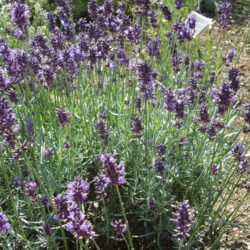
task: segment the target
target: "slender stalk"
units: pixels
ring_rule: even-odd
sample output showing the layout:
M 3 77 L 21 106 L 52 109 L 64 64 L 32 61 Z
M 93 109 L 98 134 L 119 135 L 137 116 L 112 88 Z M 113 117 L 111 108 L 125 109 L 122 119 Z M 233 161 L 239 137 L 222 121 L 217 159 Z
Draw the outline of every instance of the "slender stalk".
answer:
M 122 212 L 127 228 L 128 238 L 130 249 L 130 250 L 134 249 L 133 244 L 132 236 L 130 230 L 128 221 L 125 210 L 124 203 L 123 203 L 120 191 L 118 185 L 115 185 L 115 187 L 118 197 Z

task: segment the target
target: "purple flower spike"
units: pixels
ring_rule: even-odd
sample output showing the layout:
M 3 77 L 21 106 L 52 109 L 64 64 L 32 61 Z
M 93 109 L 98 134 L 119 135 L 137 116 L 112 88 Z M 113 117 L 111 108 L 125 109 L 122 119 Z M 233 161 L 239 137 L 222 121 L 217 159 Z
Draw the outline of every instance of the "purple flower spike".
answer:
M 166 20 L 171 21 L 172 19 L 172 14 L 169 9 L 167 5 L 161 5 L 161 10 Z
M 97 176 L 96 177 L 94 181 L 95 189 L 96 194 L 97 192 L 98 197 L 105 197 L 107 195 L 106 191 L 109 186 L 111 182 L 109 178 L 105 175 L 103 174 L 101 174 Z
M 76 203 L 80 203 L 85 202 L 88 198 L 88 193 L 86 192 L 89 188 L 89 183 L 79 178 L 76 178 L 75 180 L 67 184 L 67 190 L 68 200 Z
M 158 156 L 162 156 L 166 154 L 166 146 L 162 144 L 160 144 L 156 146 Z
M 111 223 L 112 228 L 113 227 L 117 234 L 120 234 L 118 235 L 125 233 L 127 231 L 127 227 L 126 224 L 122 223 L 122 220 L 115 220 L 115 221 Z
M 12 226 L 11 225 L 8 221 L 8 219 L 6 215 L 1 212 L 0 213 L 0 234 L 6 233 L 11 231 L 12 230 Z
M 214 175 L 217 175 L 218 171 L 218 167 L 214 164 L 211 166 L 211 170 Z
M 17 27 L 23 31 L 24 31 L 29 24 L 29 10 L 28 6 L 18 1 L 14 3 L 13 6 L 11 13 L 11 20 Z
M 220 27 L 223 29 L 227 29 L 229 25 L 229 20 L 231 13 L 232 9 L 232 5 L 229 0 L 224 0 L 224 2 L 220 5 L 219 9 L 220 21 Z
M 52 231 L 50 225 L 47 223 L 46 222 L 43 226 L 43 228 L 45 235 L 49 237 L 52 236 Z
M 153 28 L 157 28 L 158 27 L 157 22 L 157 12 L 154 10 L 152 9 L 148 11 L 148 15 L 150 18 L 150 22 Z
M 177 10 L 180 10 L 182 8 L 183 0 L 175 0 L 175 6 Z
M 73 234 L 74 234 L 75 237 L 84 238 L 85 238 L 87 242 L 94 239 L 96 237 L 96 233 L 93 230 L 93 226 L 90 221 L 87 220 L 85 215 L 84 213 L 80 211 L 75 211 L 77 212 L 71 212 L 71 216 L 70 219 L 66 225 L 66 230 Z
M 100 157 L 101 162 L 103 163 L 104 171 L 105 176 L 109 178 L 112 185 L 121 185 L 126 184 L 125 171 L 124 163 L 121 160 L 119 164 L 117 164 L 116 159 L 116 152 L 114 152 L 112 156 L 112 154 L 102 154 Z
M 99 117 L 99 121 L 97 122 L 96 127 L 98 134 L 101 140 L 104 144 L 107 144 L 108 142 L 109 137 L 109 133 L 107 123 L 107 117 L 105 113 L 100 113 Z
M 166 107 L 167 111 L 172 112 L 175 110 L 176 106 L 176 97 L 174 93 L 171 88 L 168 88 L 165 92 L 165 109 Z
M 163 177 L 165 172 L 169 167 L 166 163 L 164 159 L 162 159 L 157 161 L 156 160 L 155 166 L 154 166 L 157 173 L 162 177 Z
M 237 68 L 233 67 L 228 70 L 228 76 L 230 87 L 230 88 L 236 92 L 240 89 L 240 79 L 239 70 Z
M 208 110 L 206 105 L 204 104 L 203 103 L 200 107 L 199 114 L 200 112 L 200 121 L 204 123 L 208 123 L 210 120 Z
M 228 53 L 226 59 L 226 65 L 229 66 L 232 62 L 236 54 L 236 50 L 233 48 L 231 48 Z
M 194 209 L 190 208 L 189 201 L 187 200 L 182 203 L 182 204 L 173 207 L 175 208 L 175 209 L 173 221 L 174 222 L 176 227 L 175 232 L 176 232 L 174 236 L 179 240 L 184 240 L 188 237 L 190 236 L 190 235 L 192 224 L 194 217 Z
M 132 130 L 134 134 L 137 138 L 141 138 L 143 130 L 144 129 L 141 121 L 141 116 L 139 115 L 135 115 L 137 116 L 133 117 L 131 122 Z
M 71 116 L 70 112 L 69 112 L 64 109 L 57 109 L 57 117 L 61 125 L 64 127 L 68 126 L 70 122 Z
M 196 25 L 196 16 L 194 15 L 189 15 L 187 22 L 189 28 L 191 29 L 195 29 Z
M 154 98 L 154 91 L 156 87 L 155 81 L 157 76 L 156 70 L 152 68 L 150 64 L 149 63 L 145 63 L 141 62 L 137 67 L 137 75 L 138 73 L 140 83 L 139 84 L 139 91 L 143 96 L 145 100 L 149 100 Z
M 36 200 L 37 196 L 37 186 L 36 182 L 29 182 L 25 184 L 25 190 L 28 196 L 34 201 Z
M 160 58 L 160 50 L 161 42 L 160 38 L 156 37 L 155 39 L 151 40 L 149 40 L 147 48 L 147 51 L 149 55 L 154 57 L 156 58 Z
M 232 150 L 232 154 L 235 159 L 241 161 L 246 152 L 246 148 L 244 144 L 240 143 L 236 143 L 233 147 Z
M 249 124 L 250 124 L 250 104 L 246 106 L 245 111 L 246 109 L 244 116 L 244 121 Z

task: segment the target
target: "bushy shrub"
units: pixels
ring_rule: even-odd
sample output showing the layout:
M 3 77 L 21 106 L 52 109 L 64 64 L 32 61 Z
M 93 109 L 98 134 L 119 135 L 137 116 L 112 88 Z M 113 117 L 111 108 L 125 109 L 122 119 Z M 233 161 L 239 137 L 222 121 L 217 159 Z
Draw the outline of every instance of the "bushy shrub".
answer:
M 126 15 L 128 7 L 122 3 L 115 7 L 107 0 L 100 7 L 95 0 L 88 1 L 89 22 L 81 18 L 76 25 L 72 20 L 71 6 L 67 0 L 60 0 L 58 8 L 47 16 L 48 22 L 44 33 L 29 34 L 29 8 L 22 0 L 11 3 L 11 16 L 12 28 L 0 40 L 1 67 L 0 74 L 0 98 L 1 178 L 0 244 L 3 249 L 119 249 L 201 249 L 206 245 L 212 248 L 219 248 L 222 235 L 235 218 L 236 213 L 250 191 L 248 179 L 249 167 L 247 136 L 250 130 L 250 106 L 242 104 L 240 98 L 240 76 L 236 64 L 241 50 L 231 49 L 225 56 L 213 49 L 223 37 L 223 29 L 229 27 L 228 19 L 231 9 L 226 3 L 220 7 L 221 36 L 215 42 L 208 36 L 206 46 L 202 48 L 198 39 L 194 39 L 196 17 L 188 15 L 190 7 L 194 7 L 195 1 L 172 1 L 168 5 L 136 0 L 132 6 L 133 17 Z M 234 194 L 242 189 L 246 190 L 239 204 L 228 213 L 227 209 Z M 16 42 L 10 46 L 5 40 L 12 35 Z M 249 31 L 248 25 L 242 41 L 246 41 Z

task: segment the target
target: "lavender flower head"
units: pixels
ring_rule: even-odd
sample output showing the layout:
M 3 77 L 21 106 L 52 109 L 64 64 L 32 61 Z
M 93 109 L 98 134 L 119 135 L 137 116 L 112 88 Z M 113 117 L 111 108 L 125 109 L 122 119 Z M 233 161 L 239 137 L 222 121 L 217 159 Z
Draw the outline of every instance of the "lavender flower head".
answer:
M 25 186 L 25 190 L 27 195 L 34 201 L 37 199 L 37 186 L 36 182 L 31 181 L 31 182 L 26 183 Z
M 232 9 L 232 5 L 229 0 L 224 0 L 224 2 L 220 5 L 219 9 L 220 21 L 220 27 L 223 29 L 227 29 L 229 25 L 229 20 Z
M 62 109 L 57 109 L 57 117 L 61 125 L 64 127 L 68 126 L 70 122 L 71 116 L 70 112 L 66 111 L 68 110 Z
M 170 88 L 168 88 L 165 92 L 165 107 L 167 111 L 172 112 L 175 110 L 176 106 L 176 97 L 172 89 Z
M 127 227 L 126 224 L 123 223 L 122 220 L 115 220 L 115 221 L 111 223 L 111 225 L 114 229 L 118 235 L 125 233 L 127 231 Z
M 156 146 L 157 151 L 157 155 L 160 156 L 162 156 L 166 154 L 166 146 L 164 144 L 160 144 Z
M 180 10 L 182 8 L 183 0 L 175 0 L 175 6 L 177 10 Z
M 108 142 L 109 137 L 109 133 L 107 123 L 107 117 L 105 113 L 100 113 L 99 117 L 99 121 L 97 122 L 96 127 L 98 134 L 101 140 L 104 144 L 107 144 Z
M 106 196 L 107 195 L 106 191 L 110 184 L 111 183 L 110 178 L 103 174 L 99 174 L 101 175 L 96 176 L 94 180 L 95 191 L 97 195 L 97 196 L 101 198 Z
M 96 237 L 96 233 L 93 230 L 93 226 L 91 222 L 86 219 L 86 215 L 81 211 L 72 211 L 70 217 L 70 219 L 66 225 L 66 230 L 73 234 L 74 234 L 75 237 L 81 238 L 85 238 L 87 242 L 94 239 Z
M 48 223 L 44 223 L 43 228 L 43 232 L 44 230 L 45 235 L 49 237 L 52 236 L 52 231 L 50 225 Z
M 87 200 L 88 198 L 88 193 L 86 192 L 89 188 L 89 183 L 79 178 L 76 178 L 75 180 L 67 184 L 67 191 L 68 199 L 71 200 L 76 203 L 81 203 Z
M 162 177 L 163 177 L 165 172 L 169 166 L 167 165 L 164 159 L 159 159 L 161 160 L 157 160 L 155 163 L 154 167 L 157 173 Z
M 14 3 L 13 6 L 11 13 L 11 20 L 17 27 L 23 31 L 24 31 L 29 24 L 29 10 L 28 6 L 24 4 L 19 1 L 18 1 Z
M 195 29 L 196 25 L 196 16 L 194 15 L 189 15 L 187 22 L 189 28 L 191 29 Z
M 249 124 L 250 124 L 250 104 L 249 104 L 245 107 L 244 120 L 245 122 Z
M 240 143 L 236 143 L 233 147 L 232 150 L 232 154 L 235 159 L 240 161 L 240 159 L 241 161 L 246 152 L 246 148 L 244 144 Z
M 229 66 L 232 62 L 236 54 L 236 50 L 233 48 L 231 48 L 228 52 L 226 59 L 226 65 Z
M 192 226 L 192 223 L 194 219 L 194 209 L 190 208 L 189 201 L 187 200 L 182 203 L 182 204 L 175 206 L 174 205 L 175 211 L 173 215 L 174 216 L 173 221 L 174 222 L 176 227 L 174 236 L 179 240 L 185 240 L 188 236 L 189 238 Z
M 121 185 L 126 184 L 125 171 L 125 169 L 123 161 L 120 161 L 118 165 L 117 162 L 116 157 L 117 155 L 115 151 L 113 154 L 108 154 L 106 153 L 101 155 L 100 158 L 104 168 L 104 172 L 105 176 L 109 178 L 112 185 Z
M 171 21 L 172 19 L 172 14 L 167 5 L 161 5 L 161 10 L 166 20 Z
M 139 115 L 135 115 L 137 116 L 133 117 L 131 122 L 132 130 L 134 134 L 137 138 L 141 138 L 143 130 L 144 129 L 141 121 L 141 116 Z
M 206 105 L 204 104 L 203 103 L 200 107 L 199 113 L 200 117 L 200 121 L 204 123 L 208 123 L 210 120 L 208 110 Z
M 153 69 L 149 63 L 145 63 L 141 62 L 143 63 L 139 63 L 137 67 L 137 73 L 139 77 L 140 84 L 139 85 L 139 91 L 143 96 L 145 100 L 148 100 L 153 99 L 154 95 L 154 90 L 156 87 L 155 80 L 157 76 L 155 69 Z
M 8 221 L 8 219 L 6 215 L 1 212 L 0 213 L 0 234 L 6 233 L 11 231 L 12 230 L 12 226 L 11 225 Z
M 160 58 L 160 50 L 161 42 L 160 38 L 156 37 L 155 39 L 151 40 L 148 41 L 147 51 L 149 55 L 154 57 L 156 58 Z
M 212 164 L 211 169 L 212 173 L 215 175 L 217 175 L 218 171 L 218 167 L 214 164 Z
M 239 70 L 237 68 L 233 67 L 231 67 L 228 71 L 228 78 L 230 86 L 230 88 L 236 92 L 240 89 L 240 79 Z

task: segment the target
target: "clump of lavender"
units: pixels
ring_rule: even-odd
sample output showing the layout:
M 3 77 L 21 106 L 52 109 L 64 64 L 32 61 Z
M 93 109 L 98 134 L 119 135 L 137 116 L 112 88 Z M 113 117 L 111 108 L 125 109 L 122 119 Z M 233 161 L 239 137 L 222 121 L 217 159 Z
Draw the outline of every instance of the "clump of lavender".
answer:
M 99 121 L 97 122 L 96 127 L 98 134 L 101 140 L 104 144 L 107 144 L 108 142 L 109 137 L 109 133 L 107 123 L 107 117 L 105 113 L 100 113 L 99 117 Z
M 220 27 L 223 29 L 227 29 L 229 25 L 229 20 L 231 13 L 232 9 L 232 5 L 229 0 L 224 0 L 222 4 L 219 7 L 220 23 Z
M 117 234 L 120 235 L 126 232 L 127 230 L 127 225 L 122 222 L 122 220 L 115 220 L 115 221 L 111 223 L 111 225 L 114 229 Z
M 163 4 L 159 7 L 161 7 L 161 10 L 163 14 L 165 19 L 169 21 L 173 20 L 172 19 L 172 15 L 171 11 L 170 11 L 168 6 L 167 5 L 163 5 Z
M 76 203 L 80 203 L 85 202 L 88 198 L 88 193 L 86 192 L 89 188 L 89 183 L 85 181 L 80 178 L 75 178 L 75 180 L 67 184 L 67 191 L 68 199 L 73 201 Z
M 156 58 L 160 58 L 160 50 L 161 42 L 160 38 L 156 37 L 155 39 L 151 40 L 148 41 L 147 51 L 149 55 Z
M 157 76 L 155 69 L 153 69 L 149 63 L 141 62 L 137 67 L 137 75 L 138 73 L 140 83 L 139 84 L 139 94 L 140 92 L 143 96 L 145 100 L 149 100 L 154 98 L 154 91 L 156 87 L 155 81 Z
M 65 109 L 57 109 L 57 117 L 62 127 L 65 127 L 69 125 L 70 124 L 71 116 L 70 112 L 69 112 Z
M 175 211 L 173 215 L 174 216 L 173 221 L 176 227 L 174 236 L 179 240 L 185 240 L 186 238 L 190 236 L 192 225 L 194 218 L 194 209 L 190 208 L 189 201 L 187 200 L 182 203 L 178 205 L 174 206 Z
M 123 161 L 120 161 L 118 165 L 117 162 L 117 158 L 116 160 L 117 154 L 115 150 L 113 154 L 109 154 L 105 153 L 100 156 L 100 159 L 102 163 L 104 168 L 104 172 L 105 176 L 109 178 L 111 186 L 112 185 L 122 185 L 127 183 L 125 176 L 125 167 Z
M 6 215 L 1 212 L 0 213 L 0 234 L 3 234 L 11 231 L 12 230 L 12 226 L 11 225 L 8 221 L 8 219 Z
M 231 48 L 228 52 L 227 56 L 226 57 L 226 65 L 229 66 L 232 62 L 236 54 L 236 50 L 233 48 Z
M 133 117 L 131 122 L 132 130 L 134 134 L 137 138 L 141 138 L 143 130 L 144 129 L 141 121 L 141 117 L 139 114 Z

